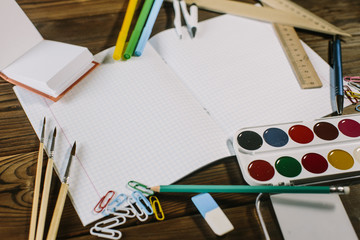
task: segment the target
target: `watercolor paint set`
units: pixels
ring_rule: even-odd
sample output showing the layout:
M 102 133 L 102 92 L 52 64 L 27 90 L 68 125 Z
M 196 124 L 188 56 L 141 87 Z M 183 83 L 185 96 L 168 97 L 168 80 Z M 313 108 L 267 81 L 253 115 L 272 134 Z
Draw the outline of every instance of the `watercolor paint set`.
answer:
M 239 130 L 235 135 L 233 141 L 235 152 L 244 178 L 249 185 L 298 185 L 323 182 L 329 182 L 343 179 L 347 179 L 360 177 L 360 114 L 324 118 L 308 122 L 299 122 L 257 127 L 245 128 Z

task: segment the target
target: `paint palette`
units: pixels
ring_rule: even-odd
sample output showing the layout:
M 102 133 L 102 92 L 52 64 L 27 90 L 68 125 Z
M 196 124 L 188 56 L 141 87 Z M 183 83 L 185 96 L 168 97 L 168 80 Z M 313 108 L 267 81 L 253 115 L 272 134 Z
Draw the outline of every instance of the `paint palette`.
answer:
M 346 179 L 360 177 L 360 115 L 348 115 L 344 116 L 319 119 L 312 122 L 300 122 L 258 127 L 240 129 L 235 135 L 233 140 L 235 152 L 243 175 L 248 184 L 253 185 L 261 185 L 270 184 L 275 185 L 292 184 L 297 185 L 318 182 L 328 182 L 342 179 Z

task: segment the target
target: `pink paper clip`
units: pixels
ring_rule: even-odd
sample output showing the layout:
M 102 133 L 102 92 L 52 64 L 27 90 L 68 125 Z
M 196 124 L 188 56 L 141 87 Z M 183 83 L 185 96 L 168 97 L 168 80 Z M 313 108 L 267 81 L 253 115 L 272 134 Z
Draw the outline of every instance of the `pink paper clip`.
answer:
M 344 81 L 349 82 L 356 82 L 360 83 L 360 76 L 345 76 L 343 79 Z
M 97 213 L 99 213 L 103 211 L 109 203 L 114 196 L 115 194 L 115 192 L 110 190 L 110 191 L 107 192 L 100 200 L 94 208 L 94 212 Z

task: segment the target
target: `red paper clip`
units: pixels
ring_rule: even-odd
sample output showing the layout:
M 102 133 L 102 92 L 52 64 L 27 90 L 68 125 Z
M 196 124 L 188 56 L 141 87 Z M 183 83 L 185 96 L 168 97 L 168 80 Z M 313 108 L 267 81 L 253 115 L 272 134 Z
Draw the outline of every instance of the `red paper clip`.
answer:
M 110 191 L 107 192 L 100 200 L 94 208 L 94 212 L 99 213 L 103 211 L 110 202 L 113 197 L 114 197 L 115 193 L 115 192 L 110 190 Z

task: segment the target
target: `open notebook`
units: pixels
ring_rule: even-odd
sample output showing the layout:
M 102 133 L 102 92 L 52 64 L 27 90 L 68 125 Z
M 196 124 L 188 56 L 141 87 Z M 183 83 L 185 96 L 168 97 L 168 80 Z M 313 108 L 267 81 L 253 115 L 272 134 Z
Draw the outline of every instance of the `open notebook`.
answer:
M 71 167 L 69 192 L 76 210 L 83 224 L 86 225 L 101 217 L 91 212 L 101 197 L 111 190 L 121 193 L 126 191 L 126 183 L 132 179 L 149 185 L 170 184 L 197 169 L 207 164 L 231 154 L 228 142 L 234 132 L 240 128 L 244 127 L 319 118 L 333 111 L 330 102 L 329 65 L 305 45 L 305 47 L 318 72 L 323 83 L 323 88 L 301 90 L 273 30 L 270 24 L 228 15 L 224 15 L 199 23 L 196 39 L 191 39 L 184 36 L 182 40 L 178 39 L 174 29 L 167 30 L 153 37 L 147 45 L 142 57 L 120 62 L 110 61 L 114 49 L 108 49 L 96 56 L 101 65 L 88 76 L 86 81 L 81 82 L 58 102 L 53 102 L 18 87 L 14 88 L 21 103 L 37 134 L 39 135 L 43 116 L 47 119 L 47 136 L 55 125 L 59 131 L 55 149 L 54 163 L 57 171 L 62 177 L 72 143 L 76 140 L 77 146 L 76 160 Z

